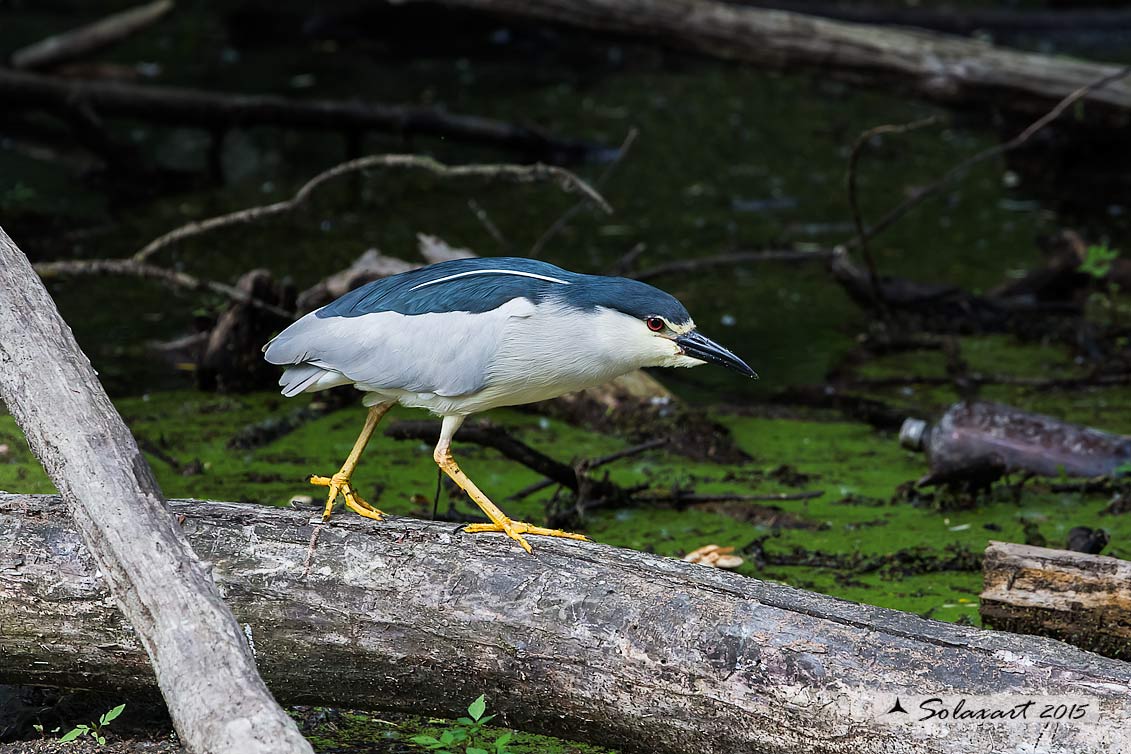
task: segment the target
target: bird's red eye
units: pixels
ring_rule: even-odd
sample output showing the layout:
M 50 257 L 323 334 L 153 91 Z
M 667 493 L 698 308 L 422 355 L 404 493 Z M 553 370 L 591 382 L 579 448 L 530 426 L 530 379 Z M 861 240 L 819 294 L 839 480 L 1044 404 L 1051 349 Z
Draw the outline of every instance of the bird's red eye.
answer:
M 665 325 L 664 321 L 658 317 L 651 317 L 646 320 L 646 324 L 649 329 L 654 332 L 658 332 L 664 329 Z

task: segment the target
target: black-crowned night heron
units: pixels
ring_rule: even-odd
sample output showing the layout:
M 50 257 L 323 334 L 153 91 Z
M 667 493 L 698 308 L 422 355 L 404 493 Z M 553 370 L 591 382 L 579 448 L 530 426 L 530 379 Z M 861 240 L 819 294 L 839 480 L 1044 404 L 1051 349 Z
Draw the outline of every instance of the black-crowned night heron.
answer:
M 366 393 L 362 403 L 370 408 L 363 430 L 341 469 L 331 477 L 311 476 L 311 483 L 330 487 L 323 515 L 328 518 L 339 492 L 350 509 L 365 517 L 380 520 L 381 512 L 361 499 L 349 480 L 379 420 L 394 404 L 427 409 L 443 418 L 433 460 L 476 503 L 493 523 L 467 525 L 466 532 L 504 532 L 530 553 L 524 534 L 585 539 L 578 535 L 511 520 L 460 470 L 449 449 L 454 434 L 469 415 L 495 408 L 544 400 L 600 384 L 641 367 L 693 367 L 711 361 L 753 378 L 757 374 L 733 353 L 698 333 L 686 308 L 671 295 L 637 280 L 573 273 L 544 262 L 520 258 L 470 258 L 439 263 L 369 283 L 296 321 L 264 347 L 266 361 L 286 367 L 280 381 L 284 397 L 350 384 Z

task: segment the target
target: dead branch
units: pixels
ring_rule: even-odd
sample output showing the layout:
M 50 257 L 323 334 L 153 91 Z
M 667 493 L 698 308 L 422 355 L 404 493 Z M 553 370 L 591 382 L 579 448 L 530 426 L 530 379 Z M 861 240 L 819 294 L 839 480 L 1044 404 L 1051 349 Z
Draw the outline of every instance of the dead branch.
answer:
M 191 291 L 205 290 L 222 295 L 236 302 L 249 305 L 290 320 L 295 319 L 295 313 L 253 297 L 239 288 L 215 281 L 197 278 L 187 273 L 140 262 L 133 259 L 93 259 L 89 260 L 69 260 L 34 264 L 35 272 L 46 280 L 57 277 L 87 275 L 121 275 L 156 281 L 171 287 Z
M 576 214 L 587 205 L 584 200 L 575 204 L 558 218 L 537 240 L 531 248 L 528 255 L 532 258 L 538 258 L 545 245 L 562 230 L 566 227 Z M 631 128 L 616 155 L 599 177 L 595 183 L 596 188 L 601 189 L 630 150 L 638 135 L 638 129 Z
M 88 55 L 93 52 L 106 48 L 155 23 L 172 10 L 174 6 L 173 0 L 155 0 L 155 1 L 112 14 L 91 24 L 57 35 L 52 36 L 16 51 L 10 56 L 9 63 L 13 69 L 29 70 L 50 68 Z
M 576 473 L 584 473 L 616 461 L 667 445 L 667 438 L 659 438 L 635 445 L 594 459 L 581 461 Z M 544 479 L 520 490 L 510 496 L 510 500 L 519 500 L 555 484 L 553 479 Z
M 456 436 L 456 442 L 470 442 L 496 450 L 506 457 L 577 493 L 582 485 L 577 471 L 567 464 L 562 463 L 521 442 L 503 428 L 481 423 L 464 425 Z M 434 421 L 413 421 L 399 420 L 389 425 L 385 432 L 386 436 L 399 440 L 418 440 L 433 443 L 439 436 L 439 424 Z M 623 497 L 623 490 L 611 483 L 600 483 L 594 493 Z
M 24 72 L 0 70 L 0 95 L 9 111 L 30 108 L 65 110 L 81 104 L 106 117 L 125 117 L 181 127 L 198 127 L 213 131 L 262 125 L 314 130 L 357 131 L 375 130 L 402 134 L 433 135 L 517 150 L 551 161 L 584 158 L 596 149 L 595 145 L 553 137 L 536 129 L 475 116 L 448 113 L 440 109 L 348 101 L 292 99 L 273 95 L 246 95 L 120 82 L 73 80 Z
M 377 523 L 342 515 L 319 527 L 307 512 L 195 500 L 169 503 L 195 551 L 208 554 L 216 581 L 254 641 L 261 673 L 283 702 L 460 715 L 472 697 L 485 692 L 502 725 L 592 742 L 632 754 L 738 753 L 962 754 L 1023 749 L 1038 734 L 1048 751 L 1097 754 L 1131 749 L 1130 666 L 1047 639 L 981 630 L 841 600 L 677 560 L 585 542 L 540 539 L 536 557 L 526 556 L 500 535 L 462 535 L 452 525 L 393 518 Z M 126 628 L 57 497 L 0 495 L 0 681 L 115 689 L 119 693 L 152 687 L 152 678 L 135 636 Z M 1027 696 L 1071 696 L 1102 710 L 1089 725 L 932 725 L 885 716 L 897 697 L 916 714 L 915 700 L 943 695 L 951 704 L 958 695 L 993 695 L 1011 704 Z
M 857 195 L 857 167 L 859 158 L 865 146 L 876 136 L 887 134 L 903 134 L 910 131 L 936 124 L 939 120 L 935 115 L 904 124 L 885 124 L 868 129 L 859 135 L 853 145 L 850 153 L 846 178 L 847 193 L 854 226 L 857 236 L 860 240 L 858 247 L 865 261 L 869 276 L 869 282 L 875 305 L 882 311 L 887 312 L 879 295 L 879 278 L 877 266 L 871 253 L 867 246 L 865 229 Z
M 747 252 L 734 252 L 667 263 L 636 272 L 625 272 L 624 276 L 642 281 L 668 275 L 699 271 L 719 267 L 725 267 L 767 262 L 795 263 L 820 262 L 827 262 L 834 257 L 834 250 L 807 251 L 775 250 Z
M 541 164 L 528 165 L 484 164 L 449 166 L 428 157 L 404 154 L 394 155 L 371 155 L 341 163 L 315 176 L 298 189 L 290 199 L 267 205 L 261 205 L 186 224 L 155 239 L 133 255 L 134 261 L 143 262 L 159 251 L 179 241 L 221 228 L 258 221 L 270 217 L 291 212 L 302 206 L 316 190 L 328 182 L 343 175 L 380 168 L 416 169 L 444 178 L 462 178 L 466 177 L 522 183 L 546 181 L 557 183 L 563 191 L 580 193 L 607 213 L 612 213 L 612 209 L 600 194 L 583 180 L 563 168 Z
M 946 104 L 990 103 L 999 109 L 1022 112 L 1042 112 L 1059 99 L 1119 70 L 1115 66 L 1009 49 L 981 42 L 916 30 L 883 28 L 839 22 L 798 13 L 737 6 L 709 0 L 570 0 L 445 0 L 445 4 L 518 17 L 532 18 L 610 33 L 622 33 L 718 58 L 793 71 L 810 69 L 832 78 L 907 91 L 925 99 Z M 1081 101 L 1088 104 L 1084 118 L 1120 123 L 1131 113 L 1131 85 L 1090 88 Z
M 164 499 L 139 448 L 98 381 L 97 376 L 23 253 L 0 229 L 0 395 L 65 503 L 54 502 L 58 513 L 72 519 L 81 539 L 71 530 L 76 548 L 85 543 L 84 565 L 101 573 L 121 613 L 114 620 L 121 631 L 130 627 L 136 653 L 131 668 L 152 680 L 155 675 L 177 730 L 191 752 L 312 753 L 312 748 L 266 689 L 241 630 L 213 582 L 170 517 Z M 5 563 L 0 583 L 13 583 L 9 571 L 20 566 Z M 6 557 L 15 550 L 7 545 L 0 548 Z M 13 624 L 4 619 L 5 636 Z
M 934 30 L 952 34 L 969 34 L 980 31 L 1009 32 L 1027 31 L 1031 32 L 1077 34 L 1081 32 L 1107 33 L 1131 30 L 1131 11 L 1119 8 L 1088 8 L 1077 10 L 1063 6 L 1046 10 L 1035 7 L 949 7 L 943 8 L 886 6 L 875 4 L 813 2 L 808 0 L 726 0 L 734 4 L 789 11 L 860 24 L 911 27 Z
M 1077 88 L 1066 95 L 1051 109 L 1007 142 L 983 150 L 955 165 L 935 181 L 920 189 L 912 196 L 891 209 L 871 227 L 862 231 L 858 224 L 856 237 L 844 243 L 849 247 L 859 247 L 877 236 L 927 199 L 934 196 L 966 174 L 970 168 L 984 161 L 1020 147 L 1030 140 L 1033 136 L 1061 117 L 1067 110 L 1077 103 L 1121 80 L 1131 74 L 1131 65 L 1117 70 L 1105 72 L 1094 80 Z
M 67 260 L 37 264 L 35 269 L 44 278 L 67 275 L 128 275 L 157 281 L 172 287 L 188 290 L 210 290 L 241 304 L 246 304 L 293 321 L 295 313 L 253 296 L 243 289 L 150 264 L 149 259 L 158 252 L 180 241 L 219 229 L 254 222 L 294 211 L 304 205 L 315 191 L 330 181 L 344 175 L 382 167 L 417 169 L 445 178 L 474 178 L 491 181 L 500 180 L 517 183 L 556 182 L 565 192 L 578 192 L 608 213 L 613 210 L 592 187 L 572 173 L 559 167 L 540 164 L 531 165 L 483 164 L 448 166 L 431 158 L 413 155 L 371 155 L 342 163 L 320 173 L 301 186 L 290 199 L 266 205 L 257 206 L 185 224 L 155 239 L 127 259 Z

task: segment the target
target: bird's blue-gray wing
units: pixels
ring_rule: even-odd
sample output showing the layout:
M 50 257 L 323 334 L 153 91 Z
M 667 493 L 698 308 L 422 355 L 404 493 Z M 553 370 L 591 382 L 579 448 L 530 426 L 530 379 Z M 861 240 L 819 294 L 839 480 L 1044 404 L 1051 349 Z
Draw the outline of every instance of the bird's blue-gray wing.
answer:
M 481 312 L 433 312 L 408 316 L 394 311 L 373 312 L 357 316 L 318 316 L 317 312 L 306 315 L 270 342 L 264 350 L 267 362 L 290 367 L 281 379 L 284 394 L 294 395 L 321 381 L 321 385 L 354 383 L 359 389 L 375 391 L 394 390 L 450 396 L 466 395 L 482 389 L 490 364 L 511 318 L 531 316 L 534 304 L 517 297 L 492 310 Z

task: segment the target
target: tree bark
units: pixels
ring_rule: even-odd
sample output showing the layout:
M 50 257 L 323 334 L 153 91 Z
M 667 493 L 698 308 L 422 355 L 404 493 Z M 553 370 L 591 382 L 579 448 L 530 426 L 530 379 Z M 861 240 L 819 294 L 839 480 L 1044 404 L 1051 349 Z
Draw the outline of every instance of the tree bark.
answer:
M 836 21 L 785 11 L 736 6 L 710 0 L 444 0 L 445 4 L 654 39 L 670 46 L 720 58 L 791 70 L 809 68 L 839 79 L 888 87 L 894 84 L 925 99 L 946 104 L 991 103 L 998 108 L 1028 112 L 1043 112 L 1067 94 L 1118 71 L 1121 67 L 996 47 L 982 42 L 916 30 L 884 28 Z M 1131 83 L 1123 79 L 1088 93 L 1084 116 L 1124 124 L 1131 115 Z
M 1048 639 L 984 631 L 835 599 L 671 559 L 584 542 L 539 538 L 533 558 L 499 535 L 464 535 L 452 525 L 393 518 L 377 523 L 341 513 L 322 527 L 310 512 L 202 501 L 169 502 L 194 550 L 208 556 L 218 583 L 252 641 L 264 676 L 282 701 L 456 714 L 483 691 L 502 724 L 613 746 L 625 752 L 759 754 L 1016 751 L 1039 734 L 1044 751 L 1083 754 L 1131 749 L 1131 667 Z M 0 625 L 0 682 L 143 689 L 153 681 L 135 637 L 106 597 L 104 586 L 57 498 L 0 494 Z M 1040 728 L 979 724 L 937 728 L 885 716 L 898 694 L 910 711 L 914 695 L 976 693 L 1012 700 L 1023 694 L 1079 697 L 1102 711 L 1102 725 Z
M 298 100 L 279 96 L 226 93 L 120 82 L 71 80 L 25 72 L 0 70 L 0 92 L 6 109 L 14 111 L 31 107 L 68 112 L 85 107 L 103 117 L 126 117 L 183 127 L 219 129 L 264 125 L 313 130 L 368 130 L 451 137 L 469 142 L 522 150 L 544 161 L 557 162 L 583 159 L 596 148 L 594 144 L 552 137 L 536 129 L 480 117 L 450 113 L 434 108 L 329 100 Z
M 984 623 L 1003 630 L 1054 637 L 1116 659 L 1131 660 L 1131 562 L 1111 557 L 992 541 L 986 551 L 983 563 L 984 581 L 980 610 Z
M 0 395 L 67 505 L 56 512 L 69 512 L 91 556 L 86 562 L 100 572 L 125 620 L 116 618 L 122 631 L 132 624 L 131 642 L 144 648 L 133 662 L 147 668 L 147 653 L 178 732 L 190 752 L 236 754 L 313 751 L 295 725 L 276 704 L 257 673 L 255 663 L 241 631 L 213 583 L 171 519 L 151 471 L 131 435 L 107 397 L 94 372 L 25 256 L 0 228 Z M 5 635 L 12 624 L 0 619 Z

